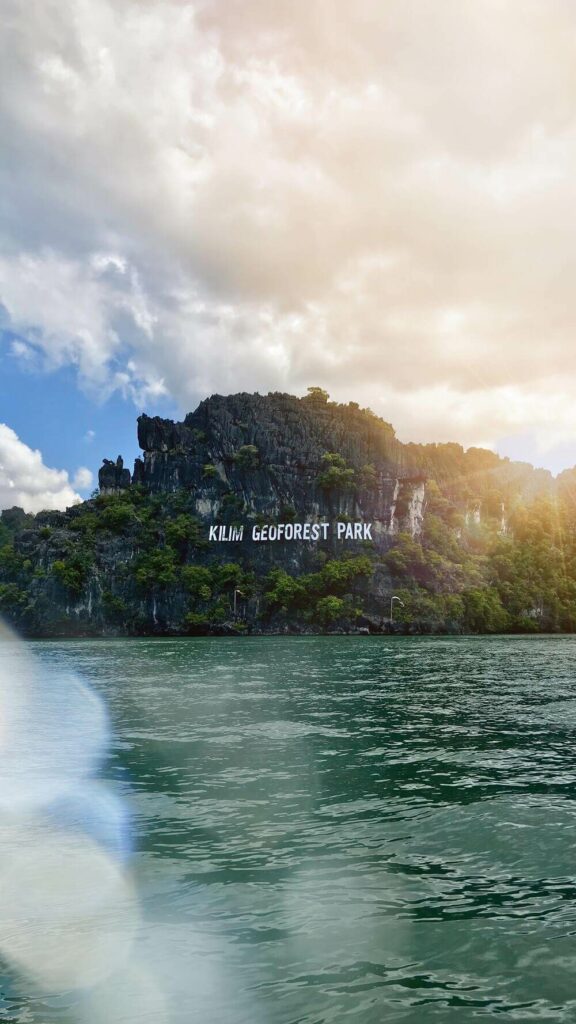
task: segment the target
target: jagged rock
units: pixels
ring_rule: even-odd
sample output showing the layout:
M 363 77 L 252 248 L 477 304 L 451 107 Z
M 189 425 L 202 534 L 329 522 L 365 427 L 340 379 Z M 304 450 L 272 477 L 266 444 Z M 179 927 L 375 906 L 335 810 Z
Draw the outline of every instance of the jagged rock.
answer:
M 131 486 L 132 478 L 130 471 L 124 467 L 123 460 L 120 454 L 115 462 L 108 459 L 104 459 L 98 475 L 100 493 L 104 495 L 110 495 L 117 494 Z
M 300 518 L 348 517 L 373 521 L 376 544 L 384 550 L 393 534 L 404 528 L 414 536 L 420 532 L 425 501 L 425 476 L 407 455 L 390 425 L 354 405 L 342 406 L 275 392 L 266 396 L 242 393 L 224 397 L 216 394 L 204 401 L 180 423 L 144 415 L 138 419 L 138 439 L 144 455 L 135 462 L 133 479 L 151 493 L 173 492 L 186 488 L 194 497 L 197 515 L 213 520 L 219 509 L 224 488 L 238 496 L 247 514 L 278 518 L 288 506 Z M 322 487 L 323 458 L 329 453 L 338 453 L 353 472 L 360 486 L 336 488 Z M 362 472 L 366 466 L 373 470 L 369 484 L 362 485 Z M 245 451 L 256 452 L 258 458 L 241 458 Z
M 14 506 L 11 508 L 3 510 L 0 514 L 0 520 L 5 527 L 13 532 L 24 529 L 34 522 L 34 517 L 26 512 L 19 506 Z
M 477 449 L 463 450 L 461 446 L 401 444 L 390 425 L 354 403 L 339 405 L 316 397 L 300 399 L 284 393 L 213 395 L 180 422 L 143 415 L 138 419 L 138 437 L 143 453 L 135 462 L 133 477 L 119 456 L 115 462 L 106 458 L 99 472 L 100 494 L 110 497 L 132 489 L 122 502 L 91 500 L 63 512 L 43 512 L 33 518 L 16 509 L 3 513 L 0 524 L 14 545 L 0 567 L 0 612 L 31 635 L 172 634 L 204 629 L 202 614 L 219 601 L 219 615 L 209 620 L 211 632 L 236 633 L 239 618 L 247 632 L 313 633 L 323 627 L 292 605 L 267 606 L 271 569 L 282 569 L 290 578 L 309 574 L 310 593 L 316 594 L 314 580 L 329 561 L 338 568 L 351 556 L 369 558 L 368 569 L 346 591 L 335 589 L 354 609 L 355 621 L 323 622 L 326 629 L 376 634 L 458 629 L 458 624 L 442 626 L 423 617 L 409 626 L 389 621 L 390 598 L 399 585 L 418 583 L 418 541 L 422 533 L 434 560 L 434 537 L 441 525 L 442 545 L 435 564 L 445 565 L 454 538 L 472 560 L 467 531 L 479 531 L 471 511 L 482 508 L 481 528 L 501 528 L 502 500 L 510 510 L 519 497 L 550 493 L 551 475 Z M 317 524 L 328 521 L 333 529 L 318 542 L 262 543 L 252 537 L 252 527 L 280 523 Z M 371 524 L 371 541 L 355 536 L 338 543 L 334 527 L 337 522 Z M 230 565 L 252 581 L 250 592 L 236 600 L 234 578 L 221 586 L 217 574 Z M 459 559 L 446 573 L 447 587 L 461 588 L 464 569 Z M 575 473 L 563 475 L 563 490 L 576 495 Z M 483 568 L 479 560 L 470 579 L 476 588 Z M 213 523 L 224 529 L 220 540 L 208 536 Z M 399 542 L 400 569 L 389 549 Z M 239 521 L 246 526 L 241 540 L 233 535 Z
M 150 417 L 143 413 L 138 419 L 138 443 L 143 450 L 171 452 L 177 449 L 193 449 L 197 441 L 193 429 L 190 429 L 186 423 L 176 423 L 171 420 L 158 417 Z

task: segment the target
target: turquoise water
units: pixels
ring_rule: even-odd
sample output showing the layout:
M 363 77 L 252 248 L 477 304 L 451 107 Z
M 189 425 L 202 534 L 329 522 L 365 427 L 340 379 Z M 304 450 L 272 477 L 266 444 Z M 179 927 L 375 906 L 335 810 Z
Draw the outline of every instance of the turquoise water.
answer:
M 8 966 L 0 1019 L 32 1024 L 81 1020 L 199 1022 L 203 1024 L 291 1024 L 472 1022 L 492 1017 L 517 1021 L 573 1021 L 576 1015 L 576 637 L 428 638 L 332 637 L 49 642 L 34 644 L 35 654 L 54 669 L 78 669 L 108 704 L 112 731 L 111 751 L 103 772 L 132 815 L 124 831 L 140 905 L 141 923 L 135 943 L 141 968 L 130 983 L 126 972 L 100 983 L 94 1005 L 69 994 L 42 996 Z

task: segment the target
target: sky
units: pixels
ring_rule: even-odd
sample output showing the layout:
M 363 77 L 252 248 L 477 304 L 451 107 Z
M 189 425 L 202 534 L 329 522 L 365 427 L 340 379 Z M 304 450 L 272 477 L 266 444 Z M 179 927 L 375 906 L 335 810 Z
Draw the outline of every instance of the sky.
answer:
M 569 0 L 523 0 L 521 7 L 506 0 L 305 0 L 27 0 L 4 0 L 0 33 L 0 508 L 18 504 L 32 511 L 65 506 L 91 492 L 102 457 L 136 456 L 136 416 L 141 412 L 180 417 L 213 392 L 284 390 L 303 395 L 308 385 L 322 385 L 337 401 L 359 401 L 393 423 L 401 441 L 449 441 L 485 446 L 557 471 L 576 463 L 576 287 L 576 6 Z

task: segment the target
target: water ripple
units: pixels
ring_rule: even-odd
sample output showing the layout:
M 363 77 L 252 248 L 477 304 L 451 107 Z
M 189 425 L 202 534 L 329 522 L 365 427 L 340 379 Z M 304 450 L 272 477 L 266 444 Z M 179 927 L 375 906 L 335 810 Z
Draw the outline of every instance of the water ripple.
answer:
M 40 658 L 88 676 L 109 705 L 117 740 L 106 774 L 132 793 L 140 890 L 149 925 L 148 960 L 154 980 L 170 997 L 174 1024 L 198 1020 L 204 1024 L 320 1024 L 402 1022 L 406 1024 L 469 1024 L 487 1017 L 567 1024 L 575 1019 L 576 907 L 575 837 L 576 638 L 302 638 L 221 639 L 36 644 Z M 11 989 L 0 1009 L 0 1019 L 39 1024 L 72 1020 L 63 1007 L 37 1007 L 32 993 L 16 997 Z

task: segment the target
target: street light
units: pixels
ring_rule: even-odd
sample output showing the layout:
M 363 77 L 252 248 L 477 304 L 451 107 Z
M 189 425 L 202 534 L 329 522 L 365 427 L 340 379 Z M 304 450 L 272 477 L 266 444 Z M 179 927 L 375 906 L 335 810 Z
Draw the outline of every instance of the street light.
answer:
M 400 598 L 394 595 L 392 595 L 390 602 L 390 622 L 392 625 L 393 619 L 393 607 L 395 601 L 399 603 L 401 607 L 404 607 L 404 602 L 402 602 Z

